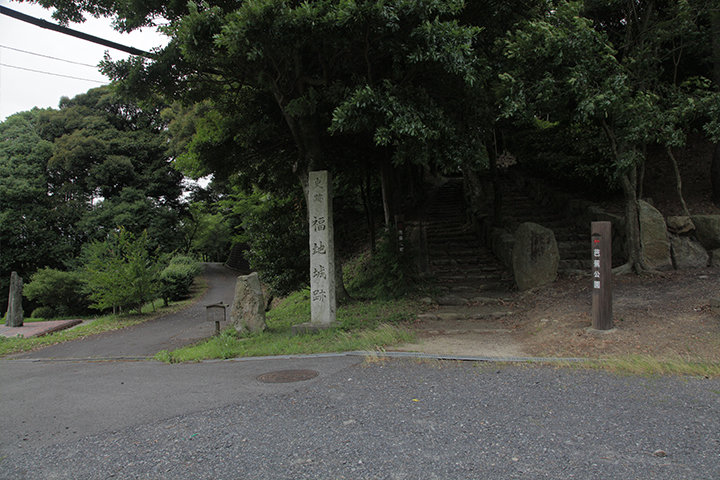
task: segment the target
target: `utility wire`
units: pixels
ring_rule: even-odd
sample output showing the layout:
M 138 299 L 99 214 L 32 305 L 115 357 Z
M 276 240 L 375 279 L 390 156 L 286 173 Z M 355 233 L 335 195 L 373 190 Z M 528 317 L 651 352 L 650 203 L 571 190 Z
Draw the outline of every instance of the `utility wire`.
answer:
M 0 6 L 0 15 L 6 15 L 19 20 L 47 29 L 55 31 L 78 38 L 138 56 L 142 56 L 154 59 L 155 55 L 132 47 L 127 46 L 78 31 L 26 15 L 3 6 Z
M 91 82 L 99 84 L 105 84 L 109 82 L 107 82 L 71 76 L 59 74 L 43 71 L 26 68 L 2 63 L 0 63 L 0 66 L 22 70 L 26 71 L 54 76 L 84 81 Z
M 51 56 L 41 54 L 27 51 L 11 47 L 0 45 L 0 49 L 1 48 L 36 56 L 64 62 L 93 68 L 97 68 L 97 65 L 92 65 L 74 61 L 69 60 Z

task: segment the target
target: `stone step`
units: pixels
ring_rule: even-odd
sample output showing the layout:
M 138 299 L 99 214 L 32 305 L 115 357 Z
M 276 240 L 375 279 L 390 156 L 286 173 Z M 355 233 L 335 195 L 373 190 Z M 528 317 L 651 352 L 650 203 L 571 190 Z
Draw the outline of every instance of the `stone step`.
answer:
M 475 236 L 451 236 L 445 237 L 427 236 L 428 244 L 431 245 L 444 246 L 442 247 L 450 246 L 477 245 L 482 244 L 479 238 Z
M 460 293 L 466 297 L 463 302 L 470 302 L 472 298 L 479 297 L 483 291 L 486 298 L 500 292 L 508 293 L 511 285 L 504 276 L 506 272 L 499 262 L 483 244 L 476 234 L 468 229 L 465 204 L 461 182 L 450 181 L 440 187 L 433 198 L 426 218 L 427 230 L 428 257 L 432 275 L 436 280 L 440 291 Z

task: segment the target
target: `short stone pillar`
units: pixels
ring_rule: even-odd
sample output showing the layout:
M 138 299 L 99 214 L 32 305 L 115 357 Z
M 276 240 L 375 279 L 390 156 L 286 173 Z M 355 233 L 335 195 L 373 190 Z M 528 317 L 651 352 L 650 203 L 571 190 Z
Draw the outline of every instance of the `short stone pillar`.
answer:
M 5 325 L 11 327 L 23 327 L 23 321 L 22 297 L 23 289 L 23 279 L 14 270 L 11 274 L 11 278 L 8 301 L 8 307 Z
M 266 326 L 265 321 L 265 315 L 266 305 L 260 281 L 257 272 L 254 272 L 249 275 L 243 276 L 239 276 L 237 280 L 234 299 L 231 311 L 231 320 L 236 330 L 240 333 L 248 333 L 260 332 L 264 330 Z
M 316 171 L 309 174 L 308 208 L 309 214 L 309 230 L 311 301 L 311 323 L 292 326 L 292 334 L 298 334 L 317 331 L 331 326 L 335 323 L 336 317 L 335 255 L 332 198 L 332 177 L 329 171 Z

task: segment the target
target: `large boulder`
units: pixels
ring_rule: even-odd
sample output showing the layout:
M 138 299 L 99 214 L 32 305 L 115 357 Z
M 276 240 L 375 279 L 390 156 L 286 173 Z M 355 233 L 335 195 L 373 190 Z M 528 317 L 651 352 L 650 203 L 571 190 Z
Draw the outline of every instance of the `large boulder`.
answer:
M 662 214 L 650 204 L 641 200 L 638 202 L 639 209 L 640 233 L 644 259 L 648 266 L 660 271 L 673 269 L 666 222 Z
M 512 261 L 514 275 L 517 286 L 522 291 L 552 283 L 556 279 L 560 258 L 557 244 L 553 231 L 535 223 L 528 222 L 520 225 L 514 234 L 515 240 L 513 248 Z
M 252 333 L 262 331 L 266 328 L 265 319 L 266 304 L 258 274 L 254 272 L 248 275 L 238 277 L 237 279 L 234 299 L 231 311 L 231 321 L 238 332 L 243 333 L 248 332 Z
M 680 270 L 687 270 L 703 268 L 708 265 L 710 256 L 700 243 L 688 237 L 684 237 L 671 235 L 672 255 L 672 259 L 674 268 Z
M 719 249 L 720 247 L 720 215 L 695 215 L 691 217 L 695 227 L 695 233 L 699 241 L 705 249 L 709 251 Z

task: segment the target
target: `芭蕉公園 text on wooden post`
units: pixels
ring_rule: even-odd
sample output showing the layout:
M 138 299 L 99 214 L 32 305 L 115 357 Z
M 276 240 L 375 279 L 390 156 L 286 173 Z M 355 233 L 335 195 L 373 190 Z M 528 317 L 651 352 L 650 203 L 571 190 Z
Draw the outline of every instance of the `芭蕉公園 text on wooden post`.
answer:
M 311 304 L 311 324 L 327 325 L 334 324 L 336 317 L 335 267 L 332 197 L 332 178 L 330 172 L 325 171 L 310 172 L 309 181 L 308 205 L 309 211 Z
M 592 328 L 599 330 L 609 330 L 613 328 L 612 307 L 612 269 L 611 222 L 592 222 L 591 227 L 592 283 Z

